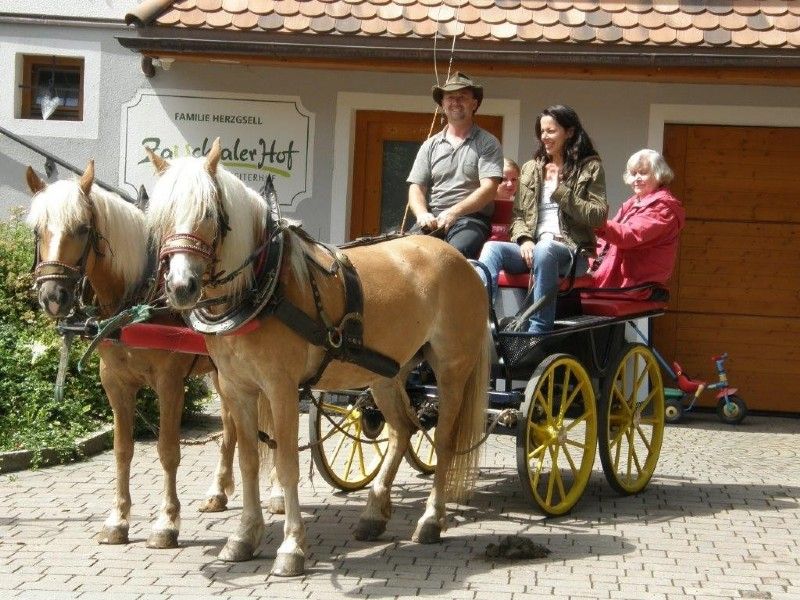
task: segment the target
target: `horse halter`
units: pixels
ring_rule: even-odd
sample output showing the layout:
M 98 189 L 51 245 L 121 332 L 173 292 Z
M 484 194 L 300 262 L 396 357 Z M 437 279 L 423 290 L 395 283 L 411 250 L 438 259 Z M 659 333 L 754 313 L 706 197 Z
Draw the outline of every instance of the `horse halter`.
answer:
M 44 283 L 51 281 L 61 282 L 63 286 L 71 288 L 75 299 L 81 297 L 86 280 L 86 266 L 88 259 L 89 251 L 93 250 L 97 256 L 102 256 L 99 247 L 100 236 L 94 224 L 94 214 L 92 214 L 91 221 L 86 234 L 86 239 L 78 263 L 74 266 L 58 260 L 46 261 L 40 261 L 40 243 L 38 230 L 34 230 L 34 261 L 31 270 L 34 281 L 33 288 L 38 291 Z
M 229 223 L 229 218 L 221 200 L 222 194 L 220 187 L 215 177 L 214 182 L 216 191 L 217 219 L 217 226 L 214 238 L 210 244 L 198 236 L 190 233 L 174 233 L 163 238 L 158 255 L 159 271 L 163 271 L 165 276 L 169 269 L 165 267 L 167 261 L 173 254 L 182 253 L 193 254 L 199 256 L 211 265 L 212 271 L 218 260 L 216 256 L 216 250 L 230 230 Z M 216 279 L 217 274 L 213 272 L 208 276 L 212 281 Z

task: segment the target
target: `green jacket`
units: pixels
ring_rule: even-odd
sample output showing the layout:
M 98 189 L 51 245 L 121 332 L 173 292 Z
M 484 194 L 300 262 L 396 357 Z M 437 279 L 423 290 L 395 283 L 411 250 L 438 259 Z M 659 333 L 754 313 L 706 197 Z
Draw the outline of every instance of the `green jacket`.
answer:
M 605 224 L 608 212 L 604 172 L 599 156 L 590 156 L 583 160 L 569 179 L 561 182 L 553 192 L 551 199 L 559 204 L 559 224 L 565 243 L 573 248 L 580 247 L 588 248 L 590 253 L 594 253 L 596 243 L 595 228 Z M 513 214 L 509 235 L 512 242 L 521 243 L 525 237 L 535 241 L 538 216 L 538 208 L 544 184 L 544 160 L 530 160 L 522 166 L 519 188 L 514 201 Z

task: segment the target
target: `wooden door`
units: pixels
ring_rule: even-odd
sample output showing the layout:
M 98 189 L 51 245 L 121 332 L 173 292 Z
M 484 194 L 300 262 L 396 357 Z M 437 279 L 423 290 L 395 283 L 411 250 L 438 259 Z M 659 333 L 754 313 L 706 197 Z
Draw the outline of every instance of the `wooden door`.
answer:
M 800 396 L 790 384 L 800 379 L 800 215 L 797 200 L 800 178 L 800 128 L 666 125 L 664 139 L 664 154 L 677 176 L 672 188 L 686 209 L 687 221 L 682 233 L 678 264 L 671 283 L 670 313 L 654 321 L 654 342 L 668 360 L 677 359 L 691 375 L 706 379 L 717 379 L 710 356 L 729 352 L 729 378 L 751 409 L 800 412 Z M 704 405 L 716 405 L 710 393 L 704 396 Z
M 431 113 L 414 113 L 387 111 L 358 111 L 356 115 L 356 127 L 352 182 L 353 186 L 349 233 L 349 239 L 399 229 L 403 220 L 407 202 L 408 185 L 406 180 L 420 145 L 428 137 L 433 117 Z M 502 117 L 479 115 L 475 116 L 477 124 L 493 134 L 502 141 Z M 443 126 L 438 117 L 432 132 L 439 132 Z M 413 216 L 409 214 L 406 227 L 414 222 Z

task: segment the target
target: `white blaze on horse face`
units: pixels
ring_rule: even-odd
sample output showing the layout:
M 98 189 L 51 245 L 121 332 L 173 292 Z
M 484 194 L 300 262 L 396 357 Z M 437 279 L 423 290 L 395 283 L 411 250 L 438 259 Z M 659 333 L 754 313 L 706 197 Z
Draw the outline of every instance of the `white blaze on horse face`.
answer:
M 54 318 L 66 315 L 69 310 L 72 299 L 71 293 L 57 280 L 43 282 L 39 288 L 38 295 L 39 303 L 46 314 Z M 66 261 L 68 258 L 60 256 L 60 250 L 64 236 L 60 230 L 53 232 L 49 230 L 43 237 L 47 238 L 49 232 L 49 240 L 40 246 L 40 261 Z
M 199 255 L 188 252 L 177 252 L 170 255 L 168 269 L 165 275 L 165 290 L 170 303 L 175 309 L 184 310 L 193 308 L 201 297 L 203 277 L 207 267 L 206 261 Z M 178 227 L 174 233 L 194 233 L 186 228 Z

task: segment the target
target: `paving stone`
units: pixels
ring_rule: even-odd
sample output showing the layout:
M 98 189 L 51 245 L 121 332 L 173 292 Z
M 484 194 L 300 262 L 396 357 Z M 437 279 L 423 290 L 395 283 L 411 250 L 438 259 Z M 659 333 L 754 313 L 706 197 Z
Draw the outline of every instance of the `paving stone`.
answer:
M 639 496 L 620 498 L 607 486 L 598 459 L 585 494 L 570 516 L 545 520 L 523 496 L 517 476 L 514 438 L 490 437 L 473 505 L 451 509 L 442 545 L 420 546 L 409 541 L 430 489 L 430 478 L 421 478 L 403 464 L 392 497 L 394 513 L 385 534 L 377 542 L 356 542 L 351 536 L 367 498 L 367 490 L 335 494 L 318 474 L 308 480 L 308 453 L 301 455 L 300 495 L 308 539 L 307 574 L 290 580 L 269 574 L 282 536 L 283 519 L 265 514 L 267 530 L 258 558 L 242 563 L 224 563 L 216 558 L 227 537 L 235 531 L 241 514 L 241 498 L 237 491 L 225 513 L 198 513 L 197 508 L 207 489 L 216 459 L 217 446 L 184 446 L 178 480 L 182 522 L 179 549 L 153 550 L 144 545 L 161 501 L 161 471 L 153 441 L 138 444 L 132 469 L 134 505 L 128 546 L 99 546 L 94 539 L 113 501 L 114 461 L 108 452 L 81 463 L 0 477 L 0 598 L 107 598 L 136 600 L 229 597 L 305 599 L 421 597 L 462 600 L 524 600 L 541 597 L 609 599 L 755 598 L 788 599 L 800 586 L 800 513 L 795 502 L 800 495 L 800 453 L 797 449 L 800 420 L 751 416 L 739 427 L 724 426 L 713 416 L 694 412 L 686 422 L 666 430 L 661 458 L 651 485 Z M 550 557 L 528 561 L 485 560 L 484 548 L 510 534 L 524 536 L 551 549 Z M 771 457 L 769 468 L 764 469 L 764 455 Z

